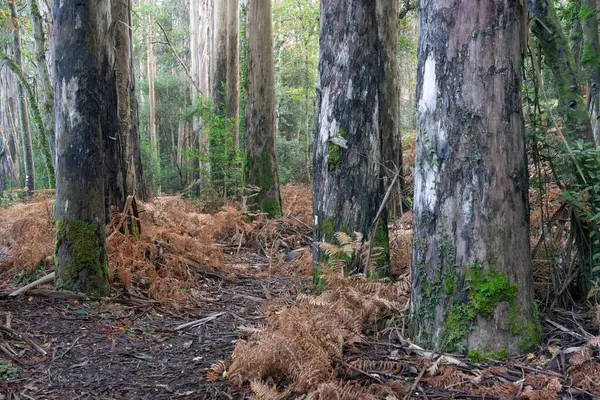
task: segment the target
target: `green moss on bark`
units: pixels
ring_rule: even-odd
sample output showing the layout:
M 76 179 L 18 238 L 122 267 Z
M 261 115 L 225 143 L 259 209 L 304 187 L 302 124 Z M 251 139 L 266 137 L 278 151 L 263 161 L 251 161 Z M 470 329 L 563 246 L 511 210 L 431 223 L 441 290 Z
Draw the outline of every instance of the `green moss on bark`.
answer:
M 103 246 L 99 241 L 104 239 L 99 237 L 98 224 L 88 223 L 80 220 L 60 219 L 56 225 L 56 245 L 55 256 L 57 267 L 57 275 L 56 284 L 58 289 L 69 290 L 99 296 L 103 296 L 109 294 L 108 273 L 108 265 L 105 256 Z M 60 264 L 58 259 L 59 253 L 61 257 Z
M 450 350 L 463 350 L 468 335 L 478 315 L 485 317 L 491 316 L 499 302 L 506 301 L 513 307 L 515 302 L 518 285 L 509 283 L 506 276 L 497 271 L 484 270 L 480 262 L 476 262 L 470 267 L 465 280 L 466 284 L 466 297 L 456 302 L 447 316 L 445 328 L 440 338 L 440 348 Z M 509 320 L 511 313 L 509 310 Z
M 268 152 L 263 152 L 260 157 L 255 158 L 248 154 L 246 156 L 245 165 L 247 181 L 249 175 L 253 176 L 253 181 L 247 183 L 257 186 L 260 190 L 254 200 L 260 211 L 266 213 L 271 219 L 282 215 L 281 200 L 280 198 L 278 178 L 275 172 L 275 168 L 273 160 Z M 248 173 L 252 171 L 252 175 Z

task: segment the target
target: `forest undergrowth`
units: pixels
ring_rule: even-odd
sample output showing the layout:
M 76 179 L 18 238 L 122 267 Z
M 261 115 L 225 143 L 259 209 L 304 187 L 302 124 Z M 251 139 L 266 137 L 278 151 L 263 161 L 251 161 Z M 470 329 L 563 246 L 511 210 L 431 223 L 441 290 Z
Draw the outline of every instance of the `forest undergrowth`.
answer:
M 286 276 L 295 283 L 295 297 L 273 298 L 262 305 L 266 320 L 236 330 L 238 337 L 231 358 L 216 362 L 200 375 L 204 382 L 227 383 L 233 398 L 287 399 L 291 398 L 320 399 L 485 398 L 551 399 L 556 398 L 595 398 L 600 396 L 600 336 L 600 308 L 560 308 L 566 301 L 553 285 L 557 263 L 549 261 L 547 256 L 551 247 L 558 251 L 562 238 L 559 225 L 551 229 L 556 240 L 540 245 L 541 233 L 532 229 L 532 248 L 539 251 L 534 263 L 536 292 L 544 329 L 544 344 L 524 356 L 507 358 L 500 354 L 444 354 L 417 346 L 408 339 L 408 300 L 410 296 L 411 216 L 407 213 L 391 225 L 390 239 L 392 280 L 371 280 L 359 275 L 346 277 L 340 268 L 330 268 L 326 274 L 327 288 L 320 295 L 310 291 L 312 264 L 310 234 L 312 215 L 310 188 L 289 186 L 282 188 L 284 216 L 276 220 L 241 212 L 235 204 L 228 204 L 214 214 L 203 213 L 203 203 L 179 197 L 157 197 L 151 202 L 138 204 L 141 231 L 131 230 L 126 222 L 131 216 L 115 209 L 107 231 L 112 298 L 144 299 L 167 309 L 186 310 L 200 306 L 211 295 L 203 290 L 202 281 L 208 277 L 233 284 L 239 279 L 266 276 Z M 53 227 L 51 194 L 45 194 L 0 210 L 0 289 L 10 290 L 51 272 L 53 263 Z M 561 207 L 558 193 L 549 192 L 547 213 L 558 213 Z M 542 223 L 536 215 L 537 191 L 531 190 L 532 227 Z M 261 261 L 253 262 L 250 256 L 240 261 L 239 252 L 261 256 Z

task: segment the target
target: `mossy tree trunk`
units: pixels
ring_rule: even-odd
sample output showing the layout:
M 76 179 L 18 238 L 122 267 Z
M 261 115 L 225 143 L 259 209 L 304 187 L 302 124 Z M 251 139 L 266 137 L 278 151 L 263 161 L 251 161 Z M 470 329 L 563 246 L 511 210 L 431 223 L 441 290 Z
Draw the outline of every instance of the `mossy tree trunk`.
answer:
M 20 127 L 22 146 L 24 154 L 23 156 L 25 175 L 25 184 L 28 191 L 33 191 L 35 187 L 33 152 L 29 121 L 27 102 L 25 95 L 24 83 L 20 82 L 18 86 L 18 106 Z M 15 0 L 8 0 L 13 28 L 13 47 L 15 62 L 19 70 L 23 71 L 22 49 L 20 33 L 20 23 L 18 14 L 16 8 Z
M 6 144 L 2 168 L 4 169 L 5 177 L 10 177 L 12 181 L 12 186 L 18 185 L 20 176 L 20 157 L 21 153 L 19 150 L 19 133 L 17 129 L 18 123 L 16 119 L 17 113 L 17 81 L 15 75 L 6 69 L 0 69 L 0 129 L 2 129 L 4 139 Z
M 320 42 L 316 109 L 317 127 L 314 140 L 313 173 L 314 243 L 335 242 L 334 234 L 340 230 L 351 235 L 355 232 L 360 232 L 365 242 L 375 230 L 374 221 L 383 197 L 383 186 L 381 176 L 384 140 L 393 138 L 382 133 L 382 123 L 388 127 L 396 125 L 393 109 L 396 105 L 396 99 L 383 99 L 388 92 L 386 85 L 398 84 L 392 78 L 384 76 L 385 71 L 389 71 L 389 50 L 383 47 L 392 45 L 379 28 L 390 22 L 380 21 L 382 8 L 369 0 L 322 0 L 320 12 Z M 373 245 L 382 249 L 373 272 L 379 276 L 387 274 L 389 267 L 387 221 L 385 213 L 378 221 L 377 235 L 373 237 Z M 320 265 L 325 256 L 316 246 L 313 257 L 315 262 L 315 281 L 319 281 Z M 356 258 L 348 268 L 351 272 L 363 272 L 365 266 L 359 266 Z
M 553 2 L 548 0 L 528 0 L 527 4 L 529 11 L 533 17 L 531 29 L 540 44 L 543 53 L 546 66 L 551 70 L 558 97 L 559 115 L 563 117 L 565 134 L 569 142 L 581 141 L 593 146 L 594 140 L 593 133 L 586 104 L 582 94 L 581 86 L 574 59 L 557 17 Z M 590 233 L 597 229 L 594 223 L 579 217 L 574 211 L 571 218 L 580 260 L 582 266 L 577 282 L 579 296 L 585 298 L 594 280 L 600 276 L 592 271 L 595 266 L 593 256 L 597 251 L 595 242 L 590 239 Z M 581 180 L 576 184 L 586 185 L 577 170 L 576 165 L 569 166 L 574 172 L 575 179 Z
M 137 101 L 135 91 L 135 74 L 133 68 L 133 50 L 131 29 L 132 23 L 131 16 L 132 0 L 111 0 L 114 39 L 115 57 L 114 68 L 116 72 L 118 116 L 118 137 L 123 149 L 125 164 L 127 193 L 135 195 L 143 200 L 145 199 L 142 174 L 139 129 L 137 118 Z
M 115 84 L 106 79 L 110 77 L 105 71 L 107 42 L 102 34 L 108 32 L 110 24 L 110 1 L 64 2 L 55 1 L 53 5 L 53 51 L 54 73 L 56 85 L 55 101 L 57 148 L 56 218 L 57 222 L 55 256 L 56 287 L 61 290 L 70 290 L 96 295 L 106 295 L 109 289 L 107 260 L 105 244 L 105 182 L 103 144 L 103 110 L 106 97 L 105 88 Z
M 54 106 L 54 89 L 51 82 L 45 53 L 46 43 L 43 22 L 38 5 L 38 0 L 28 0 L 35 46 L 35 58 L 37 65 L 40 93 L 42 98 L 43 118 L 43 125 L 47 142 L 40 145 L 48 146 L 53 165 L 55 161 Z
M 247 23 L 246 27 L 247 49 L 245 124 L 245 159 L 244 168 L 246 185 L 258 187 L 260 191 L 254 196 L 249 198 L 248 205 L 256 208 L 274 218 L 282 214 L 276 150 L 276 114 L 273 38 L 272 11 L 271 0 L 249 0 L 247 7 Z
M 521 95 L 521 43 L 520 30 L 523 10 L 516 1 L 443 1 L 421 0 L 419 10 L 418 80 L 417 91 L 418 106 L 417 155 L 415 166 L 413 260 L 412 264 L 411 327 L 414 340 L 425 347 L 446 350 L 512 353 L 525 350 L 540 340 L 540 328 L 535 309 L 529 239 L 528 206 L 528 179 Z

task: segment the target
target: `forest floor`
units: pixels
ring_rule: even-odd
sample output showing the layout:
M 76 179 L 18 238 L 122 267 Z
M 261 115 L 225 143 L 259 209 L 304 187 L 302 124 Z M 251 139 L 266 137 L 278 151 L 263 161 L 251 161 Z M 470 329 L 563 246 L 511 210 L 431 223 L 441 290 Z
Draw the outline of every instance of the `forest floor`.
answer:
M 108 299 L 94 300 L 79 294 L 54 292 L 52 285 L 42 285 L 21 296 L 9 297 L 8 293 L 46 274 L 52 268 L 53 232 L 51 193 L 0 210 L 0 400 L 25 399 L 277 399 L 290 398 L 337 399 L 445 399 L 454 398 L 591 399 L 600 397 L 600 339 L 598 335 L 600 309 L 565 310 L 557 307 L 542 309 L 544 344 L 529 354 L 498 361 L 485 357 L 475 360 L 457 355 L 429 352 L 406 340 L 407 305 L 411 282 L 407 270 L 411 249 L 410 215 L 394 223 L 391 232 L 392 270 L 396 283 L 329 274 L 329 289 L 317 297 L 310 293 L 311 271 L 310 231 L 311 219 L 310 188 L 288 187 L 283 189 L 285 216 L 273 222 L 260 216 L 249 218 L 230 205 L 206 214 L 202 205 L 177 197 L 160 197 L 140 205 L 141 233 L 128 234 L 128 214 L 115 211 L 107 229 L 112 293 Z

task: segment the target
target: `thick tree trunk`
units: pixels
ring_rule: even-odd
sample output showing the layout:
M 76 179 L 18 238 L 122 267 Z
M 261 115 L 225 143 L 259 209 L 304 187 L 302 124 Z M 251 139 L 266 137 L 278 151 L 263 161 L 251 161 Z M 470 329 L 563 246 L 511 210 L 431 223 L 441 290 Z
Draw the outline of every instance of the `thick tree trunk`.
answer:
M 382 142 L 382 158 L 383 163 L 382 172 L 386 185 L 390 185 L 396 171 L 400 171 L 401 176 L 396 182 L 397 189 L 393 192 L 399 194 L 403 192 L 403 181 L 402 148 L 399 128 L 400 124 L 400 111 L 398 53 L 398 1 L 377 0 L 378 35 L 380 52 L 380 73 L 382 78 L 379 82 L 379 113 Z M 390 209 L 395 215 L 402 215 L 402 199 L 395 196 Z
M 600 43 L 598 29 L 598 17 L 596 5 L 596 0 L 582 0 L 581 5 L 583 12 L 582 24 L 583 38 L 583 50 L 581 62 L 584 68 L 587 81 L 587 94 L 588 114 L 590 117 L 592 131 L 596 143 L 600 143 L 598 118 L 599 114 L 600 102 Z
M 119 127 L 119 136 L 124 149 L 127 193 L 135 195 L 139 198 L 145 199 L 142 176 L 140 147 L 139 128 L 137 117 L 137 103 L 135 97 L 135 75 L 133 69 L 133 51 L 131 26 L 131 0 L 111 0 L 112 18 L 114 25 L 115 59 L 114 68 L 116 72 Z
M 54 106 L 54 89 L 51 82 L 45 53 L 46 41 L 43 25 L 43 21 L 38 6 L 38 0 L 28 0 L 34 37 L 35 51 L 35 57 L 37 65 L 38 77 L 40 84 L 42 98 L 43 118 L 43 124 L 49 149 L 52 159 L 53 166 L 55 162 Z M 46 143 L 40 145 L 46 146 Z
M 109 12 L 109 2 L 100 3 L 93 1 L 80 3 L 55 1 L 53 5 L 53 47 L 54 73 L 56 85 L 55 102 L 57 147 L 56 230 L 55 267 L 57 288 L 96 295 L 105 295 L 109 292 L 107 260 L 105 244 L 105 180 L 102 165 L 104 161 L 102 125 L 102 104 L 106 99 L 104 88 L 115 83 L 106 82 L 107 75 L 104 68 L 106 59 L 104 38 L 102 32 L 107 32 L 111 22 L 106 17 Z
M 355 232 L 361 233 L 364 240 L 371 239 L 373 246 L 382 248 L 381 256 L 377 257 L 375 271 L 358 265 L 358 259 L 348 268 L 353 272 L 373 272 L 377 275 L 387 275 L 389 264 L 387 224 L 385 212 L 378 222 L 374 221 L 383 197 L 381 174 L 383 136 L 380 124 L 391 122 L 392 114 L 382 117 L 381 98 L 387 90 L 384 73 L 389 61 L 380 41 L 378 16 L 372 0 L 322 0 L 321 4 L 320 25 L 319 73 L 316 103 L 317 128 L 314 142 L 313 173 L 314 243 L 335 242 L 335 232 L 342 231 L 351 235 Z M 324 256 L 317 247 L 314 254 L 315 264 L 315 280 L 319 279 L 319 263 Z M 393 107 L 394 99 L 385 104 Z
M 234 148 L 239 148 L 239 134 L 237 126 L 239 111 L 239 25 L 238 21 L 239 15 L 239 7 L 238 0 L 227 0 L 228 4 L 227 11 L 227 82 L 226 105 L 226 116 L 231 122 L 232 132 L 231 132 Z
M 418 97 L 419 118 L 417 134 L 417 157 L 415 165 L 414 221 L 411 311 L 413 337 L 416 342 L 427 347 L 447 350 L 496 351 L 511 354 L 527 349 L 540 341 L 541 329 L 534 302 L 528 223 L 528 179 L 521 96 L 521 45 L 520 28 L 523 12 L 518 2 L 506 0 L 458 1 L 453 2 L 421 0 L 419 4 Z
M 24 84 L 20 82 L 18 86 L 18 104 L 21 138 L 24 155 L 25 184 L 28 191 L 33 191 L 35 187 L 34 182 L 34 169 L 32 145 L 31 137 L 27 104 L 25 95 Z M 16 9 L 15 0 L 8 0 L 13 27 L 13 41 L 15 62 L 20 71 L 23 71 L 22 50 L 20 34 L 20 24 L 18 15 Z
M 282 214 L 276 151 L 275 88 L 273 41 L 272 10 L 271 0 L 249 0 L 247 8 L 247 75 L 245 127 L 245 177 L 246 185 L 259 187 L 259 193 L 249 199 L 249 206 L 255 206 L 261 211 L 267 213 L 271 218 Z

